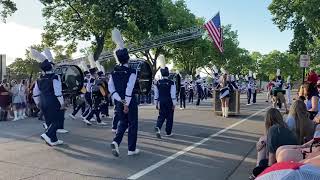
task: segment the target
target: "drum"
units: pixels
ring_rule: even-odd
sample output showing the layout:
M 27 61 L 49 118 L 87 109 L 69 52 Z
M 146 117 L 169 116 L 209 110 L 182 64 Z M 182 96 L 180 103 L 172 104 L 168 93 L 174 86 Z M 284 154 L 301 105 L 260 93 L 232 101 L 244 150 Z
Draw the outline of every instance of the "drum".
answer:
M 130 60 L 129 63 L 129 67 L 137 70 L 137 78 L 134 89 L 134 94 L 147 95 L 150 93 L 152 85 L 152 80 L 153 76 L 151 68 L 149 64 L 144 60 L 140 59 L 135 59 L 137 60 Z
M 57 66 L 54 71 L 58 76 L 59 74 L 61 79 L 62 85 L 62 93 L 65 95 L 72 94 L 76 94 L 82 89 L 84 81 L 84 76 L 81 70 L 78 66 L 74 65 L 60 65 L 62 66 Z
M 173 80 L 176 86 L 176 95 L 178 96 L 180 92 L 181 84 L 181 76 L 178 74 L 174 73 L 170 73 L 168 79 L 172 80 L 172 82 Z

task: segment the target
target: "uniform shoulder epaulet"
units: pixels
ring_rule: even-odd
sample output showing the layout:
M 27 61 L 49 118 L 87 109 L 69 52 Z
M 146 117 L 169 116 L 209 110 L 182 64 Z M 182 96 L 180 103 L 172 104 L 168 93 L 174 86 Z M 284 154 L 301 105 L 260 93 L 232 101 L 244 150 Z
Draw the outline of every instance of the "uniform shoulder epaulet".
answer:
M 52 80 L 53 79 L 59 80 L 59 75 L 55 74 L 52 76 Z
M 129 72 L 132 74 L 136 74 L 137 70 L 132 68 L 129 68 Z

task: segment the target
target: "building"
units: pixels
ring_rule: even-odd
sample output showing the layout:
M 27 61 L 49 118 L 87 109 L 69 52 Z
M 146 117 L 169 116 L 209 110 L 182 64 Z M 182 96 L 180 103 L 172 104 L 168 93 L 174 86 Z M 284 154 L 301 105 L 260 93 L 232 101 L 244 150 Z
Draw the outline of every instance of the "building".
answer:
M 0 54 L 0 80 L 2 81 L 6 76 L 6 55 Z

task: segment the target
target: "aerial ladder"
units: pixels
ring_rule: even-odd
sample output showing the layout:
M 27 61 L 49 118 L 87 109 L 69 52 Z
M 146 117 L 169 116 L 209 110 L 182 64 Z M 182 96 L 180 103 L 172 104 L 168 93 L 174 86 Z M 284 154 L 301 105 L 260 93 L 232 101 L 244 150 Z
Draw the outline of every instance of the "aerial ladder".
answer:
M 162 47 L 162 46 L 190 40 L 202 37 L 204 33 L 204 29 L 205 28 L 196 26 L 194 27 L 188 28 L 176 31 L 153 37 L 153 38 L 143 40 L 140 44 L 140 46 L 136 46 L 132 45 L 128 47 L 129 54 L 133 54 L 138 52 L 142 52 L 153 48 Z M 81 57 L 71 60 L 64 60 L 59 63 L 59 65 L 73 65 L 80 64 L 81 61 L 87 59 L 87 57 Z M 114 53 L 109 51 L 110 52 L 104 52 L 102 53 L 97 61 L 105 61 L 113 58 Z

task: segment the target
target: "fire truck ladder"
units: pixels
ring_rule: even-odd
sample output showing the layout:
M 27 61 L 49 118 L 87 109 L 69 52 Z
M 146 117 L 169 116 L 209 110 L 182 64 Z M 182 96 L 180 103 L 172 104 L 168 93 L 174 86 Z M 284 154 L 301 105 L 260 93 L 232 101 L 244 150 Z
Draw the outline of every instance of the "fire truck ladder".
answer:
M 155 38 L 146 39 L 141 42 L 141 46 L 137 47 L 134 46 L 128 47 L 129 54 L 138 53 L 136 52 L 141 52 L 154 48 L 160 47 L 162 46 L 176 43 L 190 40 L 202 37 L 204 30 L 202 27 L 192 27 L 190 28 L 183 29 L 175 32 L 165 34 L 163 35 L 153 37 Z M 87 57 L 81 57 L 71 61 L 69 60 L 65 60 L 58 64 L 60 65 L 67 64 L 80 64 L 81 61 L 87 59 Z M 103 61 L 114 58 L 113 57 L 113 52 L 103 52 L 100 56 L 98 60 L 99 61 Z

